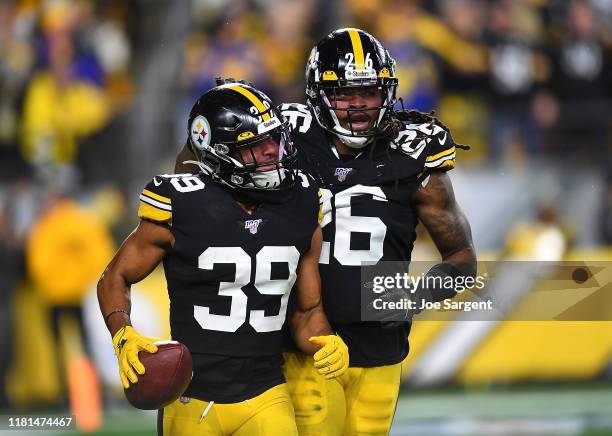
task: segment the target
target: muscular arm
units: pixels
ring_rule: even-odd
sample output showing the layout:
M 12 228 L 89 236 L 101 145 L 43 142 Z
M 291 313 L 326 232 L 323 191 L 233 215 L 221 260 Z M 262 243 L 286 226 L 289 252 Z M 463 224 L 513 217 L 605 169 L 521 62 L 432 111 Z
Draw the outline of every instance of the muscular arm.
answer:
M 297 302 L 295 310 L 291 318 L 291 329 L 295 341 L 302 351 L 309 354 L 315 353 L 320 347 L 309 342 L 308 339 L 313 336 L 332 335 L 331 328 L 324 312 L 321 299 L 321 287 L 318 262 L 322 244 L 322 232 L 318 225 L 311 239 L 311 250 L 302 258 L 298 267 L 297 290 Z
M 455 199 L 451 181 L 448 175 L 442 172 L 434 172 L 429 177 L 425 185 L 421 185 L 417 190 L 414 198 L 419 219 L 427 229 L 442 257 L 443 263 L 449 263 L 457 267 L 463 275 L 476 275 L 476 256 L 472 240 L 470 225 Z
M 111 261 L 98 281 L 97 290 L 98 300 L 102 314 L 105 318 L 110 313 L 117 310 L 124 310 L 125 312 L 115 312 L 105 320 L 112 337 L 123 325 L 131 325 L 129 314 L 131 306 L 130 301 L 130 286 L 140 281 L 150 274 L 160 262 L 174 242 L 174 238 L 169 228 L 143 220 L 123 243 L 114 257 Z
M 190 164 L 183 164 L 184 161 L 192 160 L 196 160 L 196 158 L 189 146 L 187 142 L 185 144 L 179 153 L 176 159 L 175 164 L 174 172 L 178 174 L 181 173 L 196 173 L 200 170 L 196 165 Z

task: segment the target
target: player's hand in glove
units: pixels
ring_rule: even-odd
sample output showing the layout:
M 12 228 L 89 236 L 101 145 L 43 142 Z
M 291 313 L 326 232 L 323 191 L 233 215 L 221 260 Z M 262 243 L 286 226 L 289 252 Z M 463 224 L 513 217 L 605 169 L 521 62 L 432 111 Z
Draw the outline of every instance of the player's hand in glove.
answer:
M 420 306 L 421 302 L 417 301 L 417 297 L 409 292 L 402 289 L 390 289 L 380 295 L 380 298 L 384 301 L 389 302 L 398 303 L 404 300 L 411 300 L 411 305 L 403 309 L 387 310 L 377 315 L 382 327 L 386 329 L 393 329 L 402 327 L 411 322 L 413 317 L 422 311 L 416 308 Z
M 346 371 L 349 365 L 349 355 L 348 348 L 340 336 L 334 335 L 329 335 L 325 336 L 318 336 L 309 338 L 310 342 L 321 347 L 314 355 L 314 365 L 318 373 L 328 379 L 339 377 Z
M 144 365 L 139 361 L 138 352 L 143 351 L 153 353 L 157 352 L 158 348 L 155 344 L 159 339 L 144 336 L 138 333 L 132 326 L 126 325 L 116 332 L 113 338 L 113 344 L 115 352 L 119 362 L 120 375 L 122 383 L 125 389 L 129 389 L 130 383 L 137 383 L 138 379 L 137 374 L 141 375 L 145 374 L 145 370 Z

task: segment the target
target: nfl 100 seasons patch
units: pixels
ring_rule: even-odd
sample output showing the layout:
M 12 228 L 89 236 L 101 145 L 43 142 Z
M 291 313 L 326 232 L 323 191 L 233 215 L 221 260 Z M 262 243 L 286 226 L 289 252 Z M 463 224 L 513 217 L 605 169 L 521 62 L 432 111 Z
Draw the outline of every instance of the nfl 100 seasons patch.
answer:
M 244 229 L 248 231 L 252 234 L 257 234 L 258 231 L 261 225 L 262 225 L 263 219 L 253 219 L 251 220 L 245 220 L 244 223 Z
M 349 174 L 353 171 L 353 168 L 351 168 L 337 167 L 334 172 L 334 176 L 337 178 L 339 182 L 344 182 Z

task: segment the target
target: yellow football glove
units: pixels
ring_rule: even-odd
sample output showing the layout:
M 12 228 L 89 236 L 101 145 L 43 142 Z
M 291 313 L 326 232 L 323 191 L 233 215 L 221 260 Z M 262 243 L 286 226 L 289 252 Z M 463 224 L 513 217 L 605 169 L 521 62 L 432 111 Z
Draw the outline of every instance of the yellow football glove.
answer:
M 328 379 L 339 377 L 345 372 L 349 365 L 349 355 L 348 348 L 340 336 L 334 335 L 329 335 L 325 336 L 319 336 L 308 338 L 311 343 L 323 347 L 313 355 L 314 365 L 317 369 L 318 373 Z
M 131 326 L 125 326 L 116 332 L 113 338 L 113 344 L 115 352 L 119 362 L 120 378 L 125 389 L 129 389 L 130 383 L 137 383 L 138 379 L 136 373 L 141 375 L 145 374 L 145 369 L 138 356 L 139 351 L 145 351 L 151 353 L 157 352 L 158 348 L 155 344 L 159 339 L 147 337 L 140 334 Z

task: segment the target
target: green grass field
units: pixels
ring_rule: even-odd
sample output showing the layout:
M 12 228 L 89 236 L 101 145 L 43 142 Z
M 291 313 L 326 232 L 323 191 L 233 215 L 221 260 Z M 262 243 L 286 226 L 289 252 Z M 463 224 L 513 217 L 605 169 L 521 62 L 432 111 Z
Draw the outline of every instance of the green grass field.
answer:
M 481 435 L 518 434 L 531 435 L 535 434 L 578 435 L 612 435 L 612 384 L 583 386 L 533 386 L 481 391 L 428 391 L 412 392 L 404 391 L 399 400 L 392 435 L 450 434 Z
M 404 389 L 399 400 L 394 424 L 391 435 L 549 435 L 612 435 L 612 385 L 607 384 L 591 385 L 532 386 L 470 391 L 454 389 L 411 391 Z M 104 426 L 100 431 L 92 434 L 99 436 L 135 436 L 156 435 L 156 414 L 137 411 L 126 404 L 125 407 L 117 407 L 105 413 Z M 21 436 L 32 435 L 74 435 L 79 434 L 76 430 L 60 432 L 44 431 L 5 431 L 1 435 L 16 434 Z

